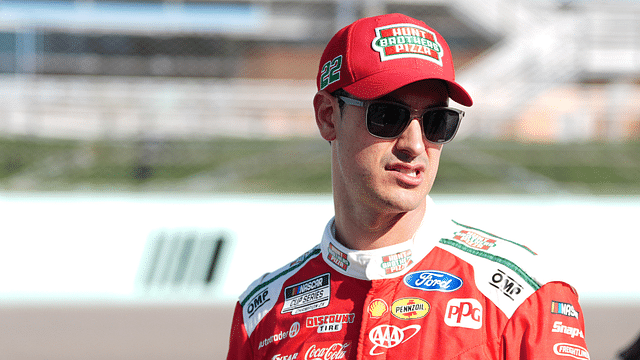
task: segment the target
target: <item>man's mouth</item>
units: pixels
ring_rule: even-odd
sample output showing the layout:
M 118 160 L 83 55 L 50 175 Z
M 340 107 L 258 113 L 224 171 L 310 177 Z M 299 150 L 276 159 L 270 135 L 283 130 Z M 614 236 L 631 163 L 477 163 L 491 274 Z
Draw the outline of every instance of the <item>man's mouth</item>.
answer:
M 395 169 L 393 170 L 404 174 L 411 177 L 417 177 L 419 174 L 419 170 L 413 170 L 399 169 Z
M 400 173 L 408 178 L 419 180 L 422 176 L 424 171 L 420 166 L 416 166 L 401 164 L 395 164 L 388 167 L 387 166 L 387 170 Z

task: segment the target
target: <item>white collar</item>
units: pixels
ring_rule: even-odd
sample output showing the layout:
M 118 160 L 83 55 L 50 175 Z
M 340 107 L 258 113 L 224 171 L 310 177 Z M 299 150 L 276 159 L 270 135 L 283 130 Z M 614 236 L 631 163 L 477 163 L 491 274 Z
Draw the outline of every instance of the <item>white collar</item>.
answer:
M 443 228 L 448 224 L 440 218 L 431 197 L 426 197 L 427 204 L 423 221 L 413 238 L 407 240 L 401 243 L 373 250 L 354 250 L 346 248 L 335 239 L 334 224 L 335 218 L 331 219 L 325 229 L 321 243 L 322 256 L 326 263 L 339 272 L 348 276 L 365 280 L 372 280 L 398 277 L 407 273 L 412 267 L 426 256 L 440 240 Z

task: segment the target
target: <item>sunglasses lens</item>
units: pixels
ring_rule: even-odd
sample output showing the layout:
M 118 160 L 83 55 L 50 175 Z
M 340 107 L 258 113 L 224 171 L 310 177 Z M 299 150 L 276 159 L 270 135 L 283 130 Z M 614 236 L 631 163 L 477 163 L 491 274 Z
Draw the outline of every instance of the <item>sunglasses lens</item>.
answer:
M 393 104 L 383 103 L 374 103 L 369 105 L 367 119 L 367 126 L 370 133 L 381 138 L 393 138 L 401 134 L 405 128 L 410 118 L 410 110 Z
M 456 133 L 461 117 L 459 113 L 455 111 L 444 109 L 434 109 L 436 110 L 425 112 L 423 119 L 423 125 L 426 138 L 430 141 L 436 143 L 444 143 L 450 141 Z

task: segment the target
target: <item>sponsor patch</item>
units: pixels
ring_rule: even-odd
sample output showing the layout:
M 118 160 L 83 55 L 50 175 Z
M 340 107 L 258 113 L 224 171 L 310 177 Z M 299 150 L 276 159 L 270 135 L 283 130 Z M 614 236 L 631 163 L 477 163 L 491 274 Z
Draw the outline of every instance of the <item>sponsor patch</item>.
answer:
M 299 332 L 301 328 L 301 327 L 300 323 L 296 321 L 297 322 L 294 322 L 290 328 L 289 333 L 289 337 L 295 337 Z
M 521 293 L 523 289 L 522 285 L 499 269 L 492 275 L 489 285 L 493 286 L 499 290 L 507 297 L 513 301 L 515 297 Z
M 487 250 L 491 248 L 496 246 L 496 240 L 481 235 L 475 232 L 467 230 L 461 230 L 456 232 L 453 239 L 464 243 L 471 247 L 482 250 Z
M 445 272 L 433 270 L 427 270 L 423 271 L 419 271 L 410 273 L 404 276 L 403 282 L 411 288 L 427 291 L 451 292 L 459 289 L 463 283 L 462 279 L 454 275 Z
M 343 343 L 339 342 L 321 342 L 313 344 L 305 351 L 305 355 L 304 360 L 331 360 L 348 359 L 352 348 L 351 342 L 347 342 Z
M 294 353 L 294 354 L 287 355 L 277 354 L 273 356 L 271 360 L 296 360 L 298 355 L 298 353 Z
M 306 322 L 306 328 L 317 328 L 317 332 L 319 333 L 336 332 L 342 330 L 342 324 L 353 323 L 355 319 L 355 313 L 346 313 L 342 314 L 335 314 L 315 316 L 311 317 L 307 317 Z
M 388 310 L 388 306 L 386 302 L 384 300 L 380 299 L 375 299 L 373 300 L 372 300 L 367 309 L 368 313 L 369 313 L 371 318 L 379 318 L 383 316 Z
M 551 304 L 551 313 L 554 314 L 558 314 L 566 316 L 573 317 L 577 319 L 579 318 L 579 312 L 575 310 L 574 306 L 573 305 L 569 303 L 565 303 L 556 301 L 552 301 Z
M 385 270 L 385 274 L 390 274 L 398 272 L 403 270 L 407 267 L 413 263 L 411 259 L 412 253 L 410 249 L 405 251 L 399 252 L 391 255 L 383 256 L 382 261 L 381 267 Z
M 295 260 L 289 264 L 289 266 L 290 268 L 299 265 L 304 262 L 306 258 L 310 256 L 315 250 L 313 249 L 306 252 Z
M 392 303 L 391 310 L 392 315 L 399 319 L 406 320 L 410 320 L 423 318 L 429 313 L 430 307 L 429 303 L 423 299 L 419 298 L 404 298 L 396 300 Z
M 303 282 L 286 287 L 284 291 L 284 304 L 281 313 L 290 313 L 294 315 L 326 307 L 329 305 L 330 295 L 330 274 L 326 273 Z
M 584 334 L 582 330 L 574 327 L 566 326 L 560 321 L 556 321 L 555 323 L 554 321 L 552 332 L 554 332 L 566 334 L 571 336 L 571 338 L 578 336 L 584 339 Z
M 587 350 L 581 346 L 565 343 L 558 343 L 553 346 L 554 353 L 560 356 L 565 356 L 574 358 L 580 360 L 590 360 L 590 356 Z
M 393 325 L 382 324 L 384 325 L 379 325 L 372 329 L 369 334 L 369 340 L 374 344 L 369 353 L 372 356 L 379 355 L 384 352 L 376 352 L 378 347 L 388 348 L 392 348 L 401 344 L 409 340 L 421 330 L 421 325 L 410 325 L 404 328 L 400 328 Z
M 340 80 L 340 73 L 342 62 L 342 54 L 332 60 L 325 63 L 322 68 L 321 73 L 320 86 L 320 90 L 322 90 L 331 84 L 335 82 Z
M 245 306 L 245 308 L 250 318 L 255 314 L 257 310 L 270 300 L 268 293 L 268 289 L 266 289 L 259 293 L 249 300 Z
M 375 37 L 372 43 L 372 48 L 380 54 L 381 61 L 405 58 L 416 58 L 430 61 L 442 67 L 442 57 L 444 53 L 442 46 L 438 43 L 435 34 L 431 31 L 419 26 L 412 24 L 394 24 L 375 29 Z
M 330 243 L 328 249 L 327 259 L 342 269 L 346 271 L 350 264 L 347 258 L 347 254 L 344 253 L 337 249 L 334 245 Z
M 289 331 L 282 331 L 267 338 L 259 342 L 258 350 L 272 343 L 276 343 L 280 341 L 289 337 L 295 337 L 298 333 L 300 329 L 300 322 L 295 322 L 291 326 Z
M 480 329 L 482 325 L 483 310 L 482 306 L 478 300 L 471 298 L 466 299 L 452 299 L 448 302 L 445 314 L 445 318 L 444 321 L 446 325 L 453 327 L 460 327 L 474 329 Z

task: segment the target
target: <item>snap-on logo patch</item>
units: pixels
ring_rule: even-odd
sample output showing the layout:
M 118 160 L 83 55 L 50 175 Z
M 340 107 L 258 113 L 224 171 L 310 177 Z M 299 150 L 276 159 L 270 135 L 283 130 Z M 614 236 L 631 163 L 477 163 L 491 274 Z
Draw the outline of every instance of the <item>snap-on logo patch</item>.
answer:
M 372 48 L 380 54 L 381 61 L 384 61 L 403 58 L 416 58 L 430 61 L 442 67 L 442 57 L 444 52 L 442 46 L 438 43 L 435 33 L 422 27 L 412 24 L 394 24 L 374 29 L 376 36 L 373 40 L 372 44 Z

